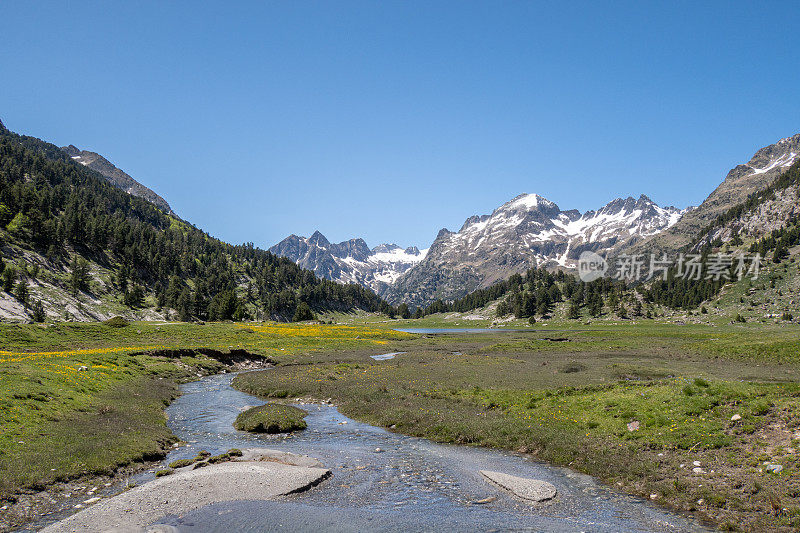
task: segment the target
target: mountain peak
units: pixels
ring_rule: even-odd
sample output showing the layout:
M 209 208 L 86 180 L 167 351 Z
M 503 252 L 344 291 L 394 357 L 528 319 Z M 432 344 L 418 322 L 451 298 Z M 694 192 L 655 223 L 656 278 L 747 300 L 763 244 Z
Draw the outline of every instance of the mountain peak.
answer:
M 775 143 L 779 145 L 795 143 L 800 143 L 800 133 L 799 133 L 792 136 L 784 138 Z
M 800 133 L 796 135 L 784 138 L 774 144 L 762 148 L 757 151 L 745 167 L 745 173 L 752 175 L 759 175 L 769 173 L 780 173 L 794 163 L 800 156 Z
M 318 230 L 317 230 L 309 237 L 308 242 L 309 244 L 313 244 L 317 246 L 323 247 L 327 247 L 331 244 L 326 237 Z
M 394 243 L 383 243 L 372 249 L 372 253 L 384 253 L 389 252 L 400 249 L 398 245 Z
M 312 270 L 321 277 L 343 283 L 359 283 L 377 292 L 382 292 L 392 283 L 410 268 L 424 259 L 427 250 L 421 251 L 415 247 L 404 249 L 393 243 L 384 243 L 370 250 L 363 238 L 355 238 L 339 243 L 330 243 L 320 231 L 316 231 L 308 239 L 291 235 L 279 243 L 271 247 L 269 251 L 276 255 L 289 258 L 300 266 Z
M 537 194 L 523 193 L 512 199 L 507 205 L 517 208 L 535 209 L 541 206 L 548 208 L 557 207 L 556 204 Z
M 606 253 L 616 250 L 632 239 L 640 239 L 664 230 L 677 221 L 682 212 L 673 208 L 661 208 L 646 196 L 618 198 L 596 211 L 589 211 L 582 215 L 577 210 L 561 211 L 556 204 L 536 194 L 521 194 L 496 209 L 489 215 L 469 217 L 459 232 L 440 231 L 424 259 L 400 278 L 383 295 L 390 302 L 405 301 L 414 304 L 426 304 L 437 298 L 446 300 L 460 297 L 477 288 L 487 286 L 514 273 L 524 271 L 534 265 L 548 267 L 572 267 L 584 250 Z
M 65 153 L 71 157 L 75 156 L 79 156 L 81 154 L 81 150 L 79 149 L 74 145 L 71 144 L 67 146 L 62 148 L 62 149 Z

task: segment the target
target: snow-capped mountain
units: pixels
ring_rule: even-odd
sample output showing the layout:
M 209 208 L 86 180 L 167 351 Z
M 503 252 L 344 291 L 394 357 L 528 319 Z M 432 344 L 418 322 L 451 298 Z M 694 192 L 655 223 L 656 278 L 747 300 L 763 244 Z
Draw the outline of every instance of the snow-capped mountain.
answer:
M 514 247 L 524 251 L 542 249 L 535 259 L 542 265 L 553 263 L 563 266 L 572 266 L 573 260 L 585 249 L 607 249 L 620 241 L 633 236 L 648 237 L 676 223 L 684 212 L 673 207 L 662 208 L 643 195 L 638 200 L 631 197 L 615 200 L 598 210 L 580 214 L 577 210 L 561 211 L 556 204 L 536 194 L 523 194 L 504 204 L 491 214 L 468 219 L 458 233 L 446 233 L 439 238 L 450 254 L 466 252 L 468 256 L 488 255 L 499 246 L 507 249 Z
M 645 196 L 616 199 L 599 209 L 581 213 L 576 210 L 563 211 L 554 203 L 536 194 L 522 194 L 499 207 L 490 214 L 469 217 L 457 233 L 442 228 L 428 251 L 413 253 L 395 246 L 390 250 L 369 249 L 360 238 L 336 245 L 328 243 L 318 232 L 308 240 L 293 235 L 272 249 L 327 278 L 361 283 L 372 288 L 391 303 L 427 304 L 437 299 L 450 300 L 534 266 L 570 269 L 583 251 L 589 250 L 612 256 L 621 253 L 672 253 L 693 240 L 720 214 L 747 199 L 749 195 L 768 186 L 784 171 L 800 158 L 800 133 L 758 150 L 748 163 L 736 166 L 699 207 L 681 210 L 674 207 L 661 207 Z M 766 216 L 739 224 L 744 228 L 757 224 L 769 228 L 778 223 Z M 780 204 L 793 209 L 789 195 Z
M 453 299 L 533 266 L 558 267 L 572 267 L 582 251 L 591 250 L 603 253 L 613 252 L 624 243 L 654 235 L 675 224 L 686 211 L 671 207 L 660 207 L 647 197 L 616 199 L 596 211 L 592 210 L 582 214 L 578 210 L 563 211 L 554 203 L 536 194 L 523 194 L 503 204 L 489 215 L 469 217 L 458 232 L 441 230 L 424 260 L 398 279 L 384 295 L 389 301 L 422 304 L 437 299 Z
M 317 231 L 309 238 L 291 235 L 270 249 L 271 253 L 289 258 L 300 266 L 312 270 L 319 276 L 344 283 L 357 283 L 368 287 L 380 295 L 405 272 L 425 258 L 427 250 L 420 251 L 417 247 L 402 248 L 395 244 L 382 244 L 370 250 L 364 239 L 358 238 L 338 243 L 330 243 L 321 232 Z
M 152 190 L 138 182 L 129 175 L 115 166 L 109 161 L 98 153 L 78 149 L 73 144 L 62 148 L 73 160 L 99 173 L 114 186 L 125 191 L 129 194 L 140 197 L 152 203 L 168 213 L 172 213 L 171 207 L 163 198 Z

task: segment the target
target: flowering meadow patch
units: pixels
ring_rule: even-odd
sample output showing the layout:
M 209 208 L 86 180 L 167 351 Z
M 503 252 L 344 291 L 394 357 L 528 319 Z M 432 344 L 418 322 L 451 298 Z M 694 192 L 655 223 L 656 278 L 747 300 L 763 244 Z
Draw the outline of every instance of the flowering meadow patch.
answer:
M 243 329 L 250 329 L 261 334 L 276 337 L 310 337 L 324 339 L 347 339 L 358 340 L 362 339 L 397 340 L 413 338 L 413 335 L 393 330 L 362 326 L 331 325 L 323 324 L 294 324 L 266 323 L 261 325 L 249 326 L 239 326 Z

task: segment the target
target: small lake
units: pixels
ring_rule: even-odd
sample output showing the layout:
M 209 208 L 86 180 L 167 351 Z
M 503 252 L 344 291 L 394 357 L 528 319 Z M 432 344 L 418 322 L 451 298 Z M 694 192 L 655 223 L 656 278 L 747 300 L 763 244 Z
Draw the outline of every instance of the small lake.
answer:
M 330 404 L 295 404 L 308 412 L 308 430 L 289 435 L 254 435 L 233 430 L 232 421 L 246 407 L 264 404 L 262 400 L 231 388 L 231 374 L 211 376 L 182 386 L 182 394 L 167 410 L 169 428 L 190 445 L 171 452 L 165 463 L 192 456 L 204 449 L 214 454 L 236 447 L 263 447 L 309 455 L 322 461 L 334 475 L 311 490 L 272 501 L 255 502 L 249 501 L 215 504 L 180 516 L 165 517 L 159 521 L 183 532 L 253 532 L 271 530 L 303 532 L 338 531 L 455 531 L 640 532 L 679 532 L 702 531 L 704 527 L 689 517 L 671 513 L 646 501 L 615 492 L 586 476 L 567 469 L 547 465 L 520 454 L 483 448 L 437 444 L 425 439 L 401 435 L 347 418 Z M 550 503 L 532 506 L 485 482 L 478 473 L 481 468 L 548 481 L 558 488 L 558 496 Z M 475 502 L 491 497 L 497 498 L 484 506 Z
M 534 330 L 503 328 L 394 328 L 395 331 L 418 334 L 437 334 L 460 333 L 473 333 L 477 334 L 482 333 L 501 333 L 528 332 Z

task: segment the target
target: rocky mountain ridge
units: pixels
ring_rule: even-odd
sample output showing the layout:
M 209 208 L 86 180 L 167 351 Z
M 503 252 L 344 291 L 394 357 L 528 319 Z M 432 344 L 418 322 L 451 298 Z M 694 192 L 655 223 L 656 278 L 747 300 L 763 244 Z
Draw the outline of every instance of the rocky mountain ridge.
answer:
M 308 238 L 295 235 L 291 235 L 270 249 L 275 255 L 287 257 L 302 267 L 314 271 L 317 275 L 327 279 L 344 283 L 356 283 L 366 286 L 380 295 L 405 272 L 424 259 L 427 250 L 420 251 L 417 247 L 402 248 L 395 244 L 382 244 L 371 249 L 363 239 L 357 238 L 339 243 L 331 243 L 321 232 L 317 231 Z
M 474 216 L 467 219 L 459 231 L 440 230 L 425 259 L 405 274 L 384 294 L 388 301 L 402 301 L 419 305 L 438 299 L 450 300 L 534 266 L 556 268 L 572 268 L 582 252 L 588 250 L 604 254 L 612 253 L 625 243 L 653 235 L 675 224 L 686 211 L 673 207 L 661 207 L 646 196 L 615 199 L 599 209 L 581 213 L 576 210 L 562 211 L 555 203 L 535 194 L 522 194 L 494 210 L 490 215 Z
M 390 302 L 423 305 L 437 299 L 451 300 L 533 266 L 570 269 L 583 251 L 590 250 L 605 255 L 623 253 L 675 253 L 696 239 L 703 230 L 721 214 L 769 185 L 800 158 L 800 133 L 759 149 L 747 163 L 735 166 L 719 186 L 696 208 L 661 207 L 645 196 L 615 199 L 596 211 L 561 210 L 556 204 L 536 194 L 523 194 L 502 205 L 489 214 L 469 217 L 458 231 L 440 230 L 426 255 L 403 269 L 399 276 L 386 276 L 384 284 L 370 286 Z M 787 189 L 739 222 L 739 227 L 754 235 L 780 227 L 785 216 L 794 213 L 795 190 Z M 321 272 L 314 266 L 336 263 L 332 258 L 316 263 L 310 259 L 319 253 L 309 250 L 303 266 Z M 323 266 L 323 276 L 341 276 L 335 266 L 327 269 Z M 729 237 L 730 230 L 719 229 L 712 238 Z M 359 282 L 357 276 L 348 279 Z
M 630 253 L 661 253 L 673 254 L 693 241 L 703 229 L 711 223 L 720 215 L 732 207 L 743 202 L 751 195 L 767 187 L 794 163 L 800 159 L 800 134 L 782 139 L 775 143 L 759 149 L 746 164 L 741 164 L 731 169 L 720 185 L 695 209 L 683 216 L 680 221 L 663 232 L 631 246 Z
M 100 154 L 79 149 L 72 144 L 62 148 L 73 160 L 101 174 L 114 186 L 134 196 L 140 197 L 152 203 L 166 212 L 172 214 L 172 210 L 166 200 L 152 190 L 137 181 L 129 175 L 115 166 Z

